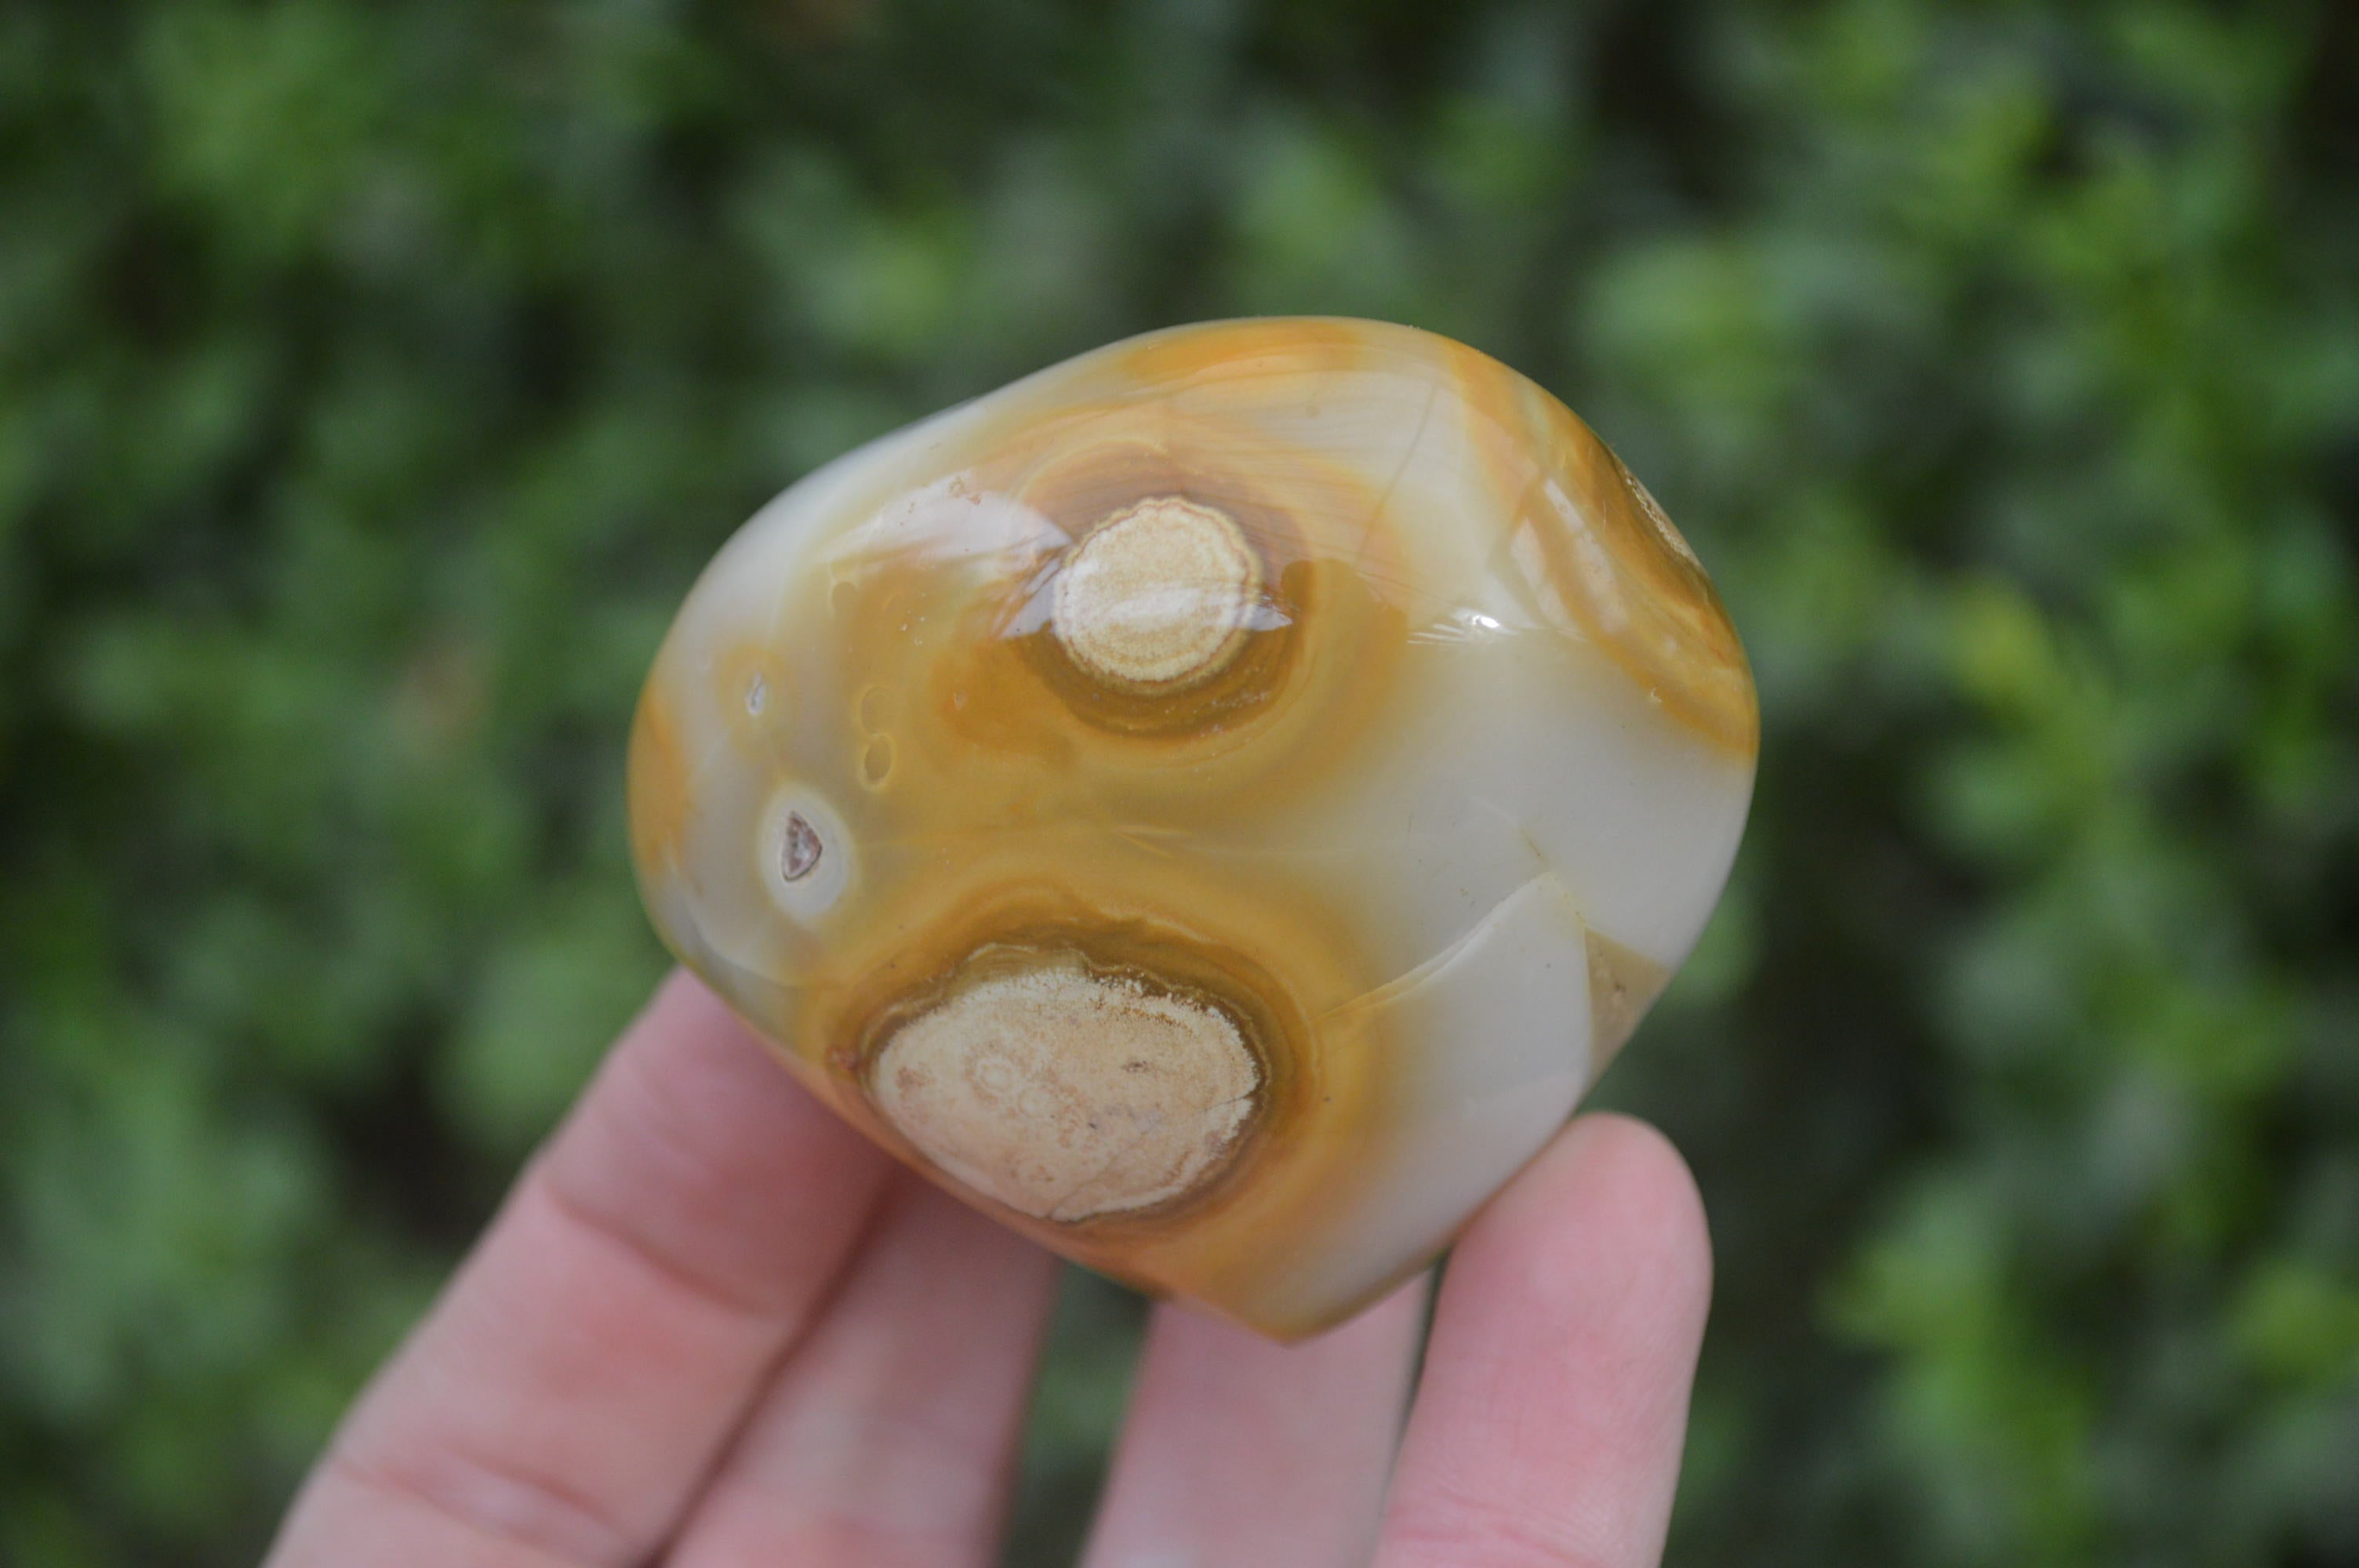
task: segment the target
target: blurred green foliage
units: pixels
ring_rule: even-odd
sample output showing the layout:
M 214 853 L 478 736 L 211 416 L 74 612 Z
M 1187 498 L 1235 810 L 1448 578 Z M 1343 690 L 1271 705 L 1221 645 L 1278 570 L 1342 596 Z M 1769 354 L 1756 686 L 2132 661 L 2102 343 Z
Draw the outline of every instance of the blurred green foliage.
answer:
M 2324 1564 L 2359 1558 L 2359 9 L 2344 4 L 1525 3 L 842 0 L 183 4 L 56 0 L 0 10 L 0 1562 L 49 1565 L 247 1562 L 342 1402 L 419 1308 L 660 966 L 629 885 L 620 814 L 621 740 L 639 675 L 693 571 L 758 502 L 850 443 L 1103 340 L 1184 319 L 1297 309 L 1400 319 L 1484 346 L 1565 395 L 1644 473 L 1712 565 L 1756 659 L 1768 730 L 1756 816 L 1735 885 L 1701 954 L 1604 1091 L 1669 1127 L 1700 1169 L 1723 1260 L 1672 1560 L 1681 1563 Z M 1014 1560 L 1052 1562 L 1085 1509 L 1137 1315 L 1115 1292 L 1075 1280 L 1036 1420 Z

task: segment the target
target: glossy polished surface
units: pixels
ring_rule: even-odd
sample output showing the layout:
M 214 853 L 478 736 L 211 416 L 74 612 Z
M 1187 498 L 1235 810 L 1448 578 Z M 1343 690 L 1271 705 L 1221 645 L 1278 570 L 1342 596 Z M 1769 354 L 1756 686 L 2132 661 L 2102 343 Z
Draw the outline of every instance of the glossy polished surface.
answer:
M 1700 565 L 1648 494 L 1583 425 L 1535 384 L 1473 350 L 1399 326 L 1277 319 L 1175 329 L 1086 354 L 862 449 L 799 483 L 739 532 L 700 580 L 666 641 L 643 697 L 630 757 L 634 856 L 659 931 L 834 1106 L 906 1159 L 1072 1258 L 1284 1336 L 1332 1324 L 1416 1269 L 1560 1125 L 1691 946 L 1724 881 L 1750 797 L 1758 722 L 1744 653 Z

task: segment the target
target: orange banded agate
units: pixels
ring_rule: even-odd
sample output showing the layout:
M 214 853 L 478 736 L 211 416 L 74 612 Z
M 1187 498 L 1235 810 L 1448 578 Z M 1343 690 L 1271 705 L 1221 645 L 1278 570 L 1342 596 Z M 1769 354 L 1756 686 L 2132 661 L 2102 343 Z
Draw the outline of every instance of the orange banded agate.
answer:
M 1759 722 L 1744 651 L 1700 563 L 1642 486 L 1563 405 L 1495 360 L 1410 328 L 1336 319 L 1264 319 L 1174 329 L 1085 354 L 850 453 L 788 490 L 731 539 L 689 595 L 646 684 L 629 759 L 633 855 L 658 931 L 836 1109 L 916 1168 L 1072 1260 L 1287 1338 L 1336 1323 L 1423 1266 L 1567 1117 L 1691 947 L 1726 878 L 1750 799 Z

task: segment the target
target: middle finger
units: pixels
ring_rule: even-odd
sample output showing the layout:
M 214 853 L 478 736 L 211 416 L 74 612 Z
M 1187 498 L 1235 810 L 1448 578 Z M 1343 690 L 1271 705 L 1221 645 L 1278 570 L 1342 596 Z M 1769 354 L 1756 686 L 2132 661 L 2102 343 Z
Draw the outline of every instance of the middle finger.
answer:
M 676 1568 L 777 1561 L 815 1568 L 943 1568 L 992 1562 L 1010 1487 L 1015 1452 L 1056 1273 L 1053 1257 L 912 1175 L 900 1176 L 877 1227 L 821 1322 L 780 1369 L 692 1514 L 669 1561 Z
M 1231 1564 L 1266 1563 L 1309 1568 L 1365 1563 L 1373 1542 L 1421 1325 L 1425 1286 L 1420 1279 L 1341 1328 L 1286 1347 L 1180 1307 L 1158 1307 L 1103 1507 L 1084 1560 L 1090 1568 L 1224 1568 Z

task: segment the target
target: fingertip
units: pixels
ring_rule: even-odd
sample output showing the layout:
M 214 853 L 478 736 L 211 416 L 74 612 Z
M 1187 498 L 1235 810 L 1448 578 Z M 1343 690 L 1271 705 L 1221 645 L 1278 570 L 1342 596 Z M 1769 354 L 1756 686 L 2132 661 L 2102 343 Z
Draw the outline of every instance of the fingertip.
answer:
M 753 1034 L 721 998 L 700 976 L 684 965 L 675 964 L 660 981 L 641 1011 L 641 1018 L 658 1015 L 712 1025 L 723 1021 L 751 1039 Z
M 1566 1251 L 1563 1241 L 1578 1236 L 1582 1243 L 1565 1263 L 1579 1268 L 1602 1245 L 1658 1276 L 1668 1293 L 1706 1303 L 1712 1292 L 1712 1264 L 1708 1217 L 1700 1189 L 1689 1165 L 1669 1138 L 1650 1123 L 1621 1113 L 1597 1112 L 1577 1118 L 1481 1213 L 1459 1245 L 1458 1253 L 1495 1249 L 1551 1260 Z
M 581 1125 L 620 1120 L 635 1134 L 656 1131 L 679 1147 L 725 1162 L 730 1157 L 753 1158 L 793 1144 L 819 1143 L 839 1160 L 884 1171 L 885 1157 L 798 1079 L 784 1059 L 695 974 L 678 967 L 658 986 L 647 1004 L 624 1033 L 549 1151 L 560 1160 L 574 1152 L 568 1143 L 584 1144 L 603 1159 L 603 1138 L 580 1132 Z
M 1451 1256 L 1391 1506 L 1386 1568 L 1538 1560 L 1633 1565 L 1658 1561 L 1678 1467 L 1687 1402 L 1711 1291 L 1710 1250 L 1701 1202 L 1685 1162 L 1658 1130 L 1627 1117 L 1593 1114 L 1570 1125 L 1473 1221 Z
M 890 1169 L 888 1158 L 799 1083 L 776 1054 L 693 975 L 681 968 L 669 976 L 621 1040 L 538 1162 L 537 1175 L 567 1208 L 634 1242 L 680 1273 L 765 1311 L 800 1312 L 814 1279 L 832 1272 L 813 1257 L 835 1258 L 862 1228 Z
M 785 1068 L 776 1054 L 701 979 L 684 967 L 675 967 L 658 984 L 647 1004 L 619 1036 L 606 1064 L 606 1076 L 655 1067 L 667 1086 L 690 1077 L 692 1087 L 721 1096 L 753 1095 L 757 1100 L 799 1107 L 812 1098 Z
M 1301 1342 L 1282 1346 L 1245 1328 L 1169 1303 L 1156 1309 L 1104 1499 L 1082 1562 L 1089 1565 L 1236 1563 L 1300 1565 L 1365 1563 L 1379 1514 L 1422 1323 L 1426 1281 L 1420 1276 L 1353 1320 Z

